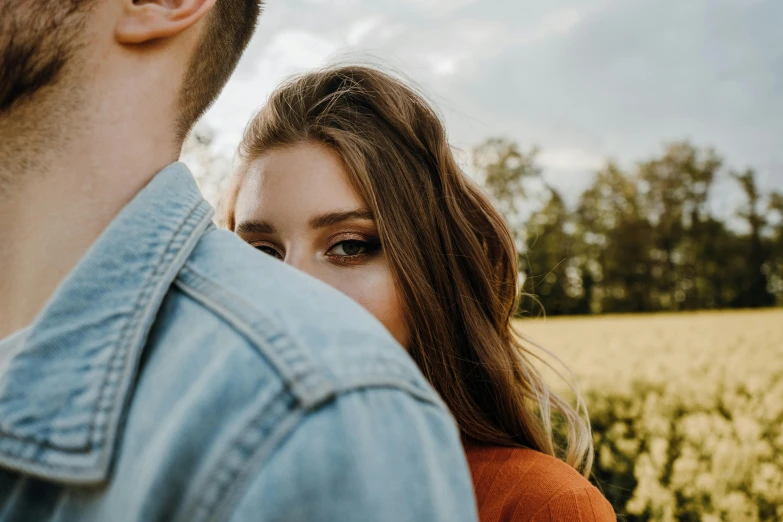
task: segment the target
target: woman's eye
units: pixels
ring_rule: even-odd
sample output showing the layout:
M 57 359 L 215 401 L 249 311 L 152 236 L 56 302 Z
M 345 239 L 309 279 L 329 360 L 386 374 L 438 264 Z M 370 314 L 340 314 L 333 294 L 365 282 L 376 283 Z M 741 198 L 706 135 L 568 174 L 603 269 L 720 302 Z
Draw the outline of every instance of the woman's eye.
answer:
M 361 241 L 351 240 L 342 241 L 331 248 L 328 253 L 337 256 L 356 256 L 365 253 L 368 249 L 367 243 Z
M 271 247 L 266 245 L 253 245 L 256 249 L 266 254 L 278 259 L 283 260 L 282 255 L 278 251 Z

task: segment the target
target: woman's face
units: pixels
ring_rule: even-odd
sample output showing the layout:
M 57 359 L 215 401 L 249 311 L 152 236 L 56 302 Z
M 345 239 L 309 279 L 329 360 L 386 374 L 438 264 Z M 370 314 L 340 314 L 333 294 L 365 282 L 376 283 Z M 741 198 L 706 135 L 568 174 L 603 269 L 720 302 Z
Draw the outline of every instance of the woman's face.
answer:
M 394 284 L 388 260 L 381 246 L 375 221 L 368 208 L 352 187 L 339 155 L 324 146 L 312 143 L 303 143 L 290 147 L 270 150 L 251 163 L 239 189 L 235 210 L 235 232 L 245 241 L 267 255 L 272 256 L 329 284 L 355 300 L 382 322 L 400 344 L 408 346 L 409 337 L 399 296 Z

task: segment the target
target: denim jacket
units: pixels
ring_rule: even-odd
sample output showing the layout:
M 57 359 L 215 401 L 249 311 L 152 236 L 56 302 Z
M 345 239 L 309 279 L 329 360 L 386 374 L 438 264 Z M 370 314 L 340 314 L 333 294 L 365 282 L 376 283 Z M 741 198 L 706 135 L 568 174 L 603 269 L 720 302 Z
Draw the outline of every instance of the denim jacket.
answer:
M 477 520 L 469 474 L 454 421 L 404 351 L 374 318 L 352 301 L 319 282 L 253 250 L 229 232 L 218 230 L 211 223 L 212 213 L 185 166 L 177 162 L 160 172 L 120 213 L 57 290 L 30 329 L 23 346 L 0 379 L 0 521 L 198 522 L 203 521 L 466 521 Z

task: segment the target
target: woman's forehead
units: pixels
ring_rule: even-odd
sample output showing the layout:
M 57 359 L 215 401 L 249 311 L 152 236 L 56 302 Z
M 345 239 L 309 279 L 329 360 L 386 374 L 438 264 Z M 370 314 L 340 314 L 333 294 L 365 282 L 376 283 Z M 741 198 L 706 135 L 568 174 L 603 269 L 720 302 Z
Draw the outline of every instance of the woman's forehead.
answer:
M 278 215 L 282 217 L 306 219 L 305 214 L 318 214 L 338 209 L 365 207 L 364 203 L 351 184 L 340 157 L 334 151 L 316 144 L 301 144 L 291 147 L 271 150 L 250 163 L 240 186 L 235 212 L 238 221 L 247 216 L 256 217 L 260 215 Z

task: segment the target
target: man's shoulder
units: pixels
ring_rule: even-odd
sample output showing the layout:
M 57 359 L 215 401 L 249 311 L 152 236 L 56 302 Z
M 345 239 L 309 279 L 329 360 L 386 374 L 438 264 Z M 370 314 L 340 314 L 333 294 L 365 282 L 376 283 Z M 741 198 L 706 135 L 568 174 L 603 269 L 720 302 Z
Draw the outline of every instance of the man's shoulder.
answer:
M 155 466 L 164 481 L 172 469 L 187 470 L 191 479 L 177 493 L 189 508 L 178 520 L 199 520 L 221 507 L 234 505 L 227 498 L 244 488 L 243 481 L 269 476 L 258 471 L 294 433 L 307 438 L 320 437 L 319 445 L 334 458 L 353 454 L 353 444 L 359 439 L 373 448 L 398 443 L 408 447 L 431 431 L 448 442 L 457 440 L 453 424 L 444 406 L 408 356 L 379 323 L 348 298 L 277 261 L 254 252 L 232 235 L 216 230 L 206 233 L 179 273 L 162 304 L 148 338 L 142 365 L 128 417 L 115 480 L 123 484 L 137 480 L 130 462 L 150 460 L 148 439 L 157 439 L 156 453 L 169 454 L 167 466 Z M 347 438 L 357 422 L 392 417 L 405 419 L 407 431 L 384 439 Z M 462 459 L 444 449 L 443 461 L 461 471 Z M 301 469 L 340 469 L 306 462 Z
M 439 401 L 412 361 L 381 324 L 355 302 L 326 285 L 270 257 L 258 254 L 231 233 L 214 229 L 206 233 L 178 275 L 170 298 L 188 311 L 172 314 L 174 322 L 191 329 L 191 336 L 203 336 L 195 343 L 209 342 L 210 336 L 225 349 L 251 352 L 268 364 L 303 404 L 312 403 L 351 388 L 379 386 L 399 386 L 427 400 Z M 210 324 L 210 333 L 203 327 Z

